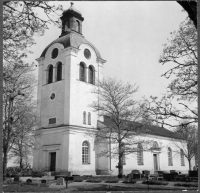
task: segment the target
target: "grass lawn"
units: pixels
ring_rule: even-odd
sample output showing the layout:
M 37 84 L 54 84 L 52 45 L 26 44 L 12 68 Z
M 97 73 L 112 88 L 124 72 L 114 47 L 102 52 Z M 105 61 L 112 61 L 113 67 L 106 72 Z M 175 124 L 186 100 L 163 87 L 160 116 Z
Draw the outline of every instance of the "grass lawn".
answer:
M 49 187 L 44 187 L 33 185 L 23 185 L 23 186 L 16 184 L 8 184 L 8 186 L 7 187 L 3 187 L 3 192 L 50 192 L 54 191 L 52 192 L 58 191 L 58 189 L 48 188 Z
M 116 177 L 78 177 L 78 176 L 73 179 L 77 179 L 84 180 L 84 182 L 72 182 L 68 184 L 68 189 L 63 189 L 63 187 L 59 188 L 52 188 L 39 186 L 35 185 L 31 185 L 23 184 L 22 186 L 17 184 L 7 184 L 6 183 L 7 187 L 3 187 L 3 191 L 6 192 L 55 192 L 60 193 L 75 192 L 81 192 L 86 193 L 90 191 L 93 192 L 109 192 L 122 191 L 135 192 L 141 192 L 143 193 L 148 192 L 148 185 L 139 183 L 127 183 L 129 184 L 121 183 L 109 183 L 105 183 L 105 181 L 109 180 L 113 181 L 117 180 L 124 181 L 124 179 L 119 179 Z M 186 192 L 196 192 L 197 188 L 197 187 L 190 188 L 184 187 L 171 186 L 157 185 L 149 185 L 149 191 L 154 192 L 160 192 L 164 193 L 175 192 L 183 192 L 181 191 L 185 189 L 189 190 Z M 104 183 L 92 183 L 90 182 L 86 183 L 87 180 L 97 181 L 101 181 Z M 54 183 L 56 182 L 55 180 Z
M 110 189 L 108 184 L 92 184 L 90 185 L 78 186 L 76 187 L 76 191 L 84 192 L 85 191 L 145 191 L 147 190 L 148 192 L 148 186 L 141 186 L 136 184 L 132 186 L 122 186 L 116 185 L 114 184 L 110 185 Z M 181 191 L 180 188 L 178 189 L 175 187 L 169 187 L 153 186 L 155 187 L 149 186 L 149 191 L 156 191 L 163 190 L 161 191 L 168 190 L 165 192 L 176 191 Z M 186 188 L 181 188 L 184 189 Z
M 87 191 L 96 192 L 100 192 L 104 191 L 107 192 L 124 191 L 128 191 L 132 192 L 133 190 L 134 192 L 136 191 L 144 193 L 144 192 L 148 192 L 148 187 L 142 186 L 144 187 L 138 186 L 140 185 L 135 184 L 131 186 L 121 186 L 113 184 L 109 186 L 108 184 L 85 184 L 81 186 L 72 186 L 67 189 L 55 189 L 46 187 L 42 187 L 33 185 L 25 185 L 21 186 L 17 184 L 9 184 L 8 187 L 4 187 L 3 190 L 5 192 L 58 192 L 63 193 L 68 192 L 70 191 L 71 193 L 70 189 L 74 192 L 89 192 Z M 149 191 L 154 192 L 160 192 L 164 193 L 175 192 L 182 192 L 179 188 L 179 191 L 175 186 L 174 188 L 157 186 L 158 187 L 153 186 L 155 187 L 150 186 L 149 189 Z M 186 192 L 196 192 L 196 190 L 189 190 Z

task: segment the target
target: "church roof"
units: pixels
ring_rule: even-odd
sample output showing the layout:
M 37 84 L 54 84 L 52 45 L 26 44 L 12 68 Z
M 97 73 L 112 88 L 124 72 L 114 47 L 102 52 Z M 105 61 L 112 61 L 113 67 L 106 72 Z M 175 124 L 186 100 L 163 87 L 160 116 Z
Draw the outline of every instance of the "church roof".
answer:
M 146 134 L 159 136 L 164 137 L 178 139 L 179 137 L 173 132 L 169 130 L 162 127 L 155 126 L 149 125 L 143 126 L 143 128 L 141 124 L 132 122 L 133 123 L 139 126 L 141 125 L 141 133 Z M 112 127 L 114 126 L 114 122 L 109 118 L 110 117 L 104 116 L 104 122 L 99 121 L 99 122 L 108 127 Z
M 66 48 L 69 47 L 73 47 L 78 49 L 81 44 L 87 44 L 91 46 L 95 51 L 98 59 L 102 59 L 100 54 L 99 52 L 94 45 L 89 42 L 89 41 L 84 38 L 84 36 L 76 32 L 73 32 L 73 31 L 68 34 L 60 37 L 52 42 L 45 48 L 40 57 L 44 57 L 49 47 L 55 43 L 59 43 L 63 45 L 65 49 Z

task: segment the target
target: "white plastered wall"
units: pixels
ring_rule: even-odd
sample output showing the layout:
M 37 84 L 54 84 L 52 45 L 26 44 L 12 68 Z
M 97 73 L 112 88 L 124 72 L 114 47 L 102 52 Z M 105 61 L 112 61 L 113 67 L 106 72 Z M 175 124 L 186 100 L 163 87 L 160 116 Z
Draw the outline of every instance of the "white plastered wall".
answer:
M 128 174 L 133 170 L 138 170 L 141 172 L 144 170 L 148 170 L 151 172 L 149 173 L 154 173 L 154 169 L 153 154 L 157 154 L 158 160 L 158 170 L 165 171 L 175 170 L 182 173 L 188 173 L 189 167 L 188 161 L 187 160 L 185 156 L 184 158 L 185 164 L 186 165 L 182 166 L 181 165 L 180 153 L 176 153 L 179 151 L 170 138 L 161 137 L 157 136 L 150 135 L 145 137 L 140 137 L 141 139 L 143 138 L 147 140 L 157 141 L 160 148 L 162 149 L 159 151 L 149 151 L 143 152 L 143 165 L 138 165 L 137 160 L 137 153 L 130 154 L 125 156 L 126 158 L 126 163 L 123 167 L 123 172 L 126 176 Z M 112 174 L 114 175 L 118 175 L 118 170 L 116 167 L 118 164 L 118 160 L 113 158 L 111 161 Z M 168 165 L 168 147 L 171 147 L 172 151 L 173 161 L 173 165 L 171 166 Z M 194 161 L 192 161 L 192 164 L 194 164 Z

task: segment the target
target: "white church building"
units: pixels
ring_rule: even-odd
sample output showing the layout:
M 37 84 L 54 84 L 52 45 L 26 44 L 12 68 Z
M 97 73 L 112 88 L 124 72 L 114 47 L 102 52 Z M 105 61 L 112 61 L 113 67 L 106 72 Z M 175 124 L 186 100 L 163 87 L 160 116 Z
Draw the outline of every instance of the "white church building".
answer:
M 103 77 L 102 73 L 102 69 L 106 62 L 101 56 L 100 53 L 93 44 L 86 40 L 82 33 L 82 24 L 84 20 L 81 13 L 73 7 L 73 3 L 68 10 L 64 11 L 61 18 L 62 24 L 62 30 L 59 38 L 50 43 L 44 50 L 38 60 L 38 83 L 37 106 L 39 121 L 38 133 L 34 150 L 33 167 L 37 170 L 42 170 L 46 168 L 50 171 L 70 171 L 72 175 L 105 175 L 110 174 L 111 169 L 113 175 L 117 175 L 118 170 L 116 167 L 118 161 L 109 157 L 100 157 L 96 155 L 101 151 L 101 147 L 95 143 L 95 139 L 86 133 L 90 130 L 96 130 L 99 124 L 106 125 L 109 121 L 107 117 L 101 117 L 88 106 L 93 101 L 97 100 L 96 94 L 91 93 L 91 89 L 97 86 L 95 82 Z M 141 171 L 148 170 L 152 173 L 158 170 L 166 171 L 173 170 L 185 172 L 189 169 L 187 160 L 182 153 L 173 153 L 176 147 L 172 144 L 173 133 L 163 128 L 155 127 L 150 127 L 148 133 L 142 137 L 154 140 L 157 148 L 147 152 L 140 152 L 140 154 L 127 155 L 125 159 L 124 168 L 124 174 L 127 174 L 136 169 Z

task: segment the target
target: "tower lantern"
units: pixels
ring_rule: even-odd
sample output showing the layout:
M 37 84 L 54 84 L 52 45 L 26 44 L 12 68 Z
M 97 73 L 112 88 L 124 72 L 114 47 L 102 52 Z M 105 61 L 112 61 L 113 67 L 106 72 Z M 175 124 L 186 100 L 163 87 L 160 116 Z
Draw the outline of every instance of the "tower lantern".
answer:
M 65 35 L 71 32 L 72 31 L 78 32 L 78 33 L 82 34 L 82 22 L 84 19 L 82 16 L 81 12 L 74 8 L 74 4 L 72 1 L 71 4 L 70 8 L 63 12 L 63 15 L 60 17 L 62 22 L 62 29 L 61 36 Z

